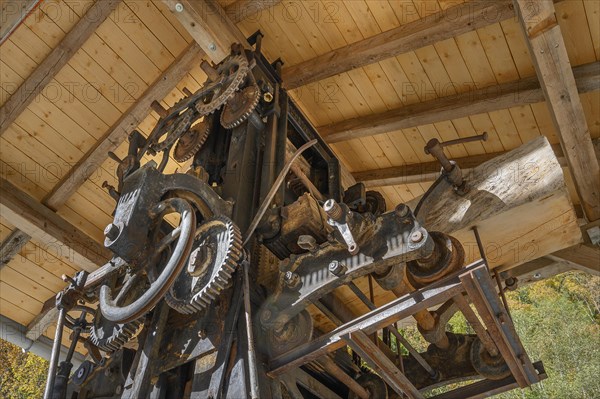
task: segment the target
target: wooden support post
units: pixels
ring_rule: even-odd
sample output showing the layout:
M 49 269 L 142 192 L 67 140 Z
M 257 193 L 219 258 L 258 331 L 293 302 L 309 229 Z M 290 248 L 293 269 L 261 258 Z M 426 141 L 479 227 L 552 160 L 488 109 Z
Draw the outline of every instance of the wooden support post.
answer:
M 2 135 L 11 124 L 46 86 L 67 63 L 71 57 L 96 30 L 119 4 L 121 0 L 104 0 L 95 2 L 64 38 L 39 65 L 35 70 L 21 85 L 0 109 L 0 135 Z
M 514 0 L 515 9 L 552 118 L 559 137 L 577 189 L 586 218 L 590 221 L 600 220 L 600 168 L 595 154 L 585 116 L 563 37 L 556 16 L 553 0 Z

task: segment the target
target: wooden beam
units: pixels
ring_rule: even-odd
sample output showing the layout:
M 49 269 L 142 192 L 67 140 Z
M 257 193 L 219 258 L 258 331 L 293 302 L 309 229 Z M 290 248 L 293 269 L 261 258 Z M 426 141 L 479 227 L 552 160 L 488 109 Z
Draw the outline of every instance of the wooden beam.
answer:
M 233 23 L 237 23 L 249 17 L 255 17 L 265 11 L 281 2 L 281 0 L 239 0 L 225 7 L 225 11 L 229 18 Z
M 585 215 L 590 222 L 600 219 L 600 166 L 596 158 L 575 78 L 570 63 L 566 47 L 556 15 L 553 0 L 513 0 L 517 15 L 551 115 L 565 154 Z
M 556 261 L 566 261 L 573 269 L 581 270 L 596 276 L 600 276 L 600 247 L 582 243 L 575 246 L 558 251 L 549 256 Z
M 89 237 L 53 211 L 25 193 L 5 179 L 0 179 L 0 212 L 5 219 L 28 235 L 43 243 L 51 243 L 67 248 L 74 264 L 78 265 L 83 269 L 90 272 L 106 262 L 111 256 L 110 251 Z
M 441 168 L 440 163 L 436 161 L 422 163 L 405 165 L 355 172 L 352 174 L 356 181 L 364 183 L 366 187 L 380 187 L 404 184 L 432 182 L 439 177 Z M 468 173 L 474 168 L 496 157 L 506 154 L 508 151 L 476 155 L 453 159 L 460 167 L 464 174 Z M 560 165 L 564 167 L 568 166 L 560 145 L 554 144 L 552 148 Z M 593 143 L 600 143 L 600 139 L 594 139 Z
M 13 230 L 9 236 L 4 239 L 0 245 L 0 269 L 10 262 L 13 257 L 20 252 L 21 248 L 31 239 L 31 237 L 17 228 Z
M 172 64 L 119 119 L 108 131 L 86 154 L 54 188 L 43 201 L 49 207 L 56 210 L 66 202 L 95 170 L 107 159 L 107 153 L 116 149 L 127 137 L 130 132 L 142 122 L 149 112 L 151 103 L 155 100 L 160 100 L 167 96 L 190 70 L 195 63 L 199 63 L 203 53 L 197 44 L 192 43 Z
M 71 57 L 105 20 L 119 4 L 121 0 L 104 0 L 95 2 L 62 40 L 39 65 L 0 109 L 0 134 L 1 136 L 23 111 L 67 63 Z
M 545 98 L 536 76 L 516 81 L 503 84 L 414 104 L 400 108 L 319 127 L 319 131 L 328 143 L 333 143 L 390 132 L 443 121 L 524 105 L 542 102 Z M 600 90 L 600 61 L 573 68 L 579 92 L 583 93 Z
M 220 6 L 216 0 L 201 1 L 187 0 L 162 0 L 174 14 L 183 26 L 200 46 L 205 53 L 214 63 L 218 63 L 228 56 L 231 51 L 231 44 L 238 43 L 247 46 L 247 39 L 228 17 L 225 10 Z
M 8 38 L 25 19 L 32 13 L 42 0 L 3 0 L 0 4 L 0 45 L 5 42 Z
M 401 54 L 416 50 L 423 47 L 505 20 L 514 16 L 512 4 L 510 0 L 492 1 L 485 1 L 475 0 L 456 5 L 421 19 L 400 26 L 324 54 L 296 65 L 283 69 L 283 81 L 286 88 L 292 89 Z

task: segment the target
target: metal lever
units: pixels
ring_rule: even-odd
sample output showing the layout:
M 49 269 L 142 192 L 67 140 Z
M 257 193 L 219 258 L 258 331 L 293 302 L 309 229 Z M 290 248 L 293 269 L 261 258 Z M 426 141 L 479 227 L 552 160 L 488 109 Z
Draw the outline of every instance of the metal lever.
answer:
M 458 194 L 463 195 L 468 191 L 465 181 L 463 179 L 462 172 L 456 163 L 456 162 L 449 160 L 443 150 L 443 148 L 448 146 L 470 142 L 479 141 L 486 141 L 489 133 L 485 132 L 483 134 L 479 135 L 442 142 L 435 138 L 428 141 L 428 142 L 424 148 L 424 152 L 433 156 L 439 161 L 443 169 L 443 173 L 448 181 L 453 185 Z

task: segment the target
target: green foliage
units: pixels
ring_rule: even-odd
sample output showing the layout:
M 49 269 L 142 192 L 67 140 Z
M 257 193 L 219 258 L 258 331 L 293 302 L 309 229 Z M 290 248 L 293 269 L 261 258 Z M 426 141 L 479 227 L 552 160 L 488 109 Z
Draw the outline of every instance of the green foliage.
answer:
M 599 306 L 600 278 L 577 272 L 570 272 L 522 288 L 509 294 L 509 301 L 517 331 L 530 357 L 534 360 L 542 360 L 548 375 L 547 379 L 527 390 L 516 390 L 496 396 L 503 399 L 580 398 L 600 398 L 600 311 Z
M 6 341 L 0 339 L 0 364 L 2 365 L 0 369 L 0 397 L 5 398 L 18 399 L 41 398 L 43 394 L 48 366 L 47 361 L 31 353 L 24 353 L 22 349 Z

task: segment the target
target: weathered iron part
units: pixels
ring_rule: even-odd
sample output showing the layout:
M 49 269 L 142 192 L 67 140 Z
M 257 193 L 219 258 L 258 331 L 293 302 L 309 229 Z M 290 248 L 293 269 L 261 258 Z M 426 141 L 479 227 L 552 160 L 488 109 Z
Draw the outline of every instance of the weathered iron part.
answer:
M 206 221 L 197 228 L 192 251 L 187 261 L 186 268 L 180 273 L 168 292 L 165 298 L 171 308 L 183 314 L 191 314 L 204 310 L 213 303 L 223 290 L 230 284 L 233 273 L 242 259 L 241 235 L 236 225 L 228 218 L 224 216 L 218 216 Z
M 374 271 L 385 270 L 389 267 L 404 262 L 429 256 L 434 249 L 434 244 L 427 231 L 421 228 L 416 220 L 412 218 L 401 224 L 396 213 L 387 213 L 375 218 L 353 213 L 348 222 L 352 221 L 353 231 L 360 249 L 357 254 L 351 255 L 346 247 L 335 241 L 323 243 L 317 251 L 289 257 L 280 264 L 280 273 L 292 272 L 299 276 L 300 283 L 292 288 L 288 287 L 282 278 L 275 293 L 267 300 L 267 304 L 260 315 L 261 324 L 266 328 L 279 327 L 313 302 L 337 287 Z M 329 271 L 329 263 L 336 261 L 346 266 L 346 272 L 337 276 Z M 419 230 L 424 238 L 418 243 L 411 242 L 409 236 Z

